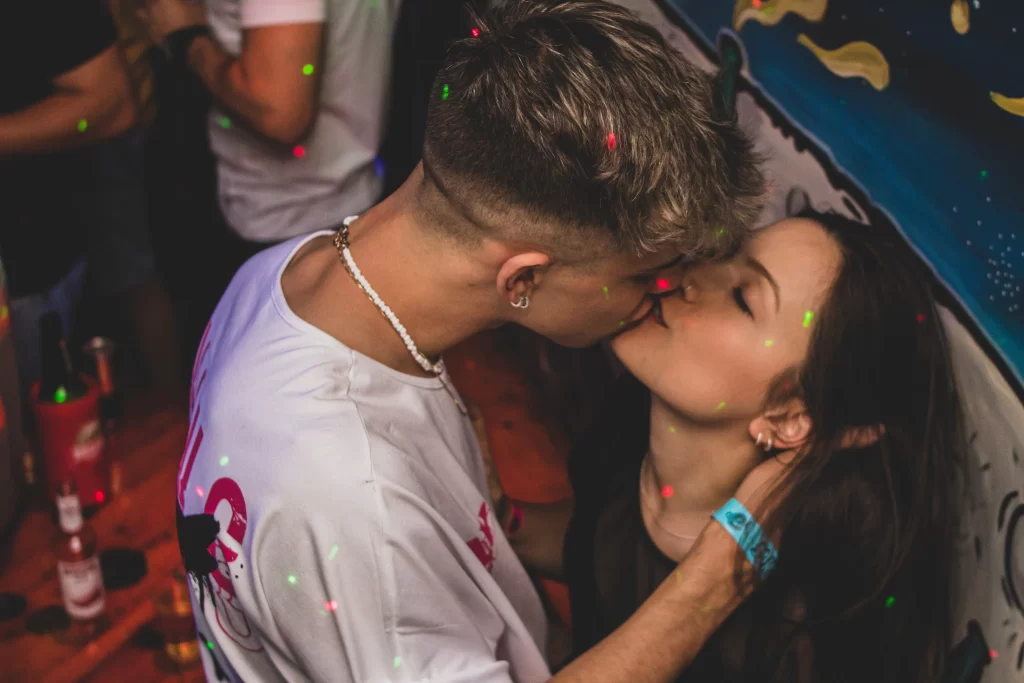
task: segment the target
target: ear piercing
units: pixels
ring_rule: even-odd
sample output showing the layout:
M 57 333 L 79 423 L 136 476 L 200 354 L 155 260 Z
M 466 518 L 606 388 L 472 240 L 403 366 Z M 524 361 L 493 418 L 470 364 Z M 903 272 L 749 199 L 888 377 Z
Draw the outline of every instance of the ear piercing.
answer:
M 516 302 L 511 302 L 511 305 L 515 308 L 520 309 L 524 309 L 528 308 L 530 301 L 529 296 L 524 295 L 519 298 Z
M 769 434 L 767 441 L 764 446 L 765 452 L 770 452 L 773 447 L 773 437 Z M 764 440 L 764 436 L 762 432 L 759 432 L 756 441 L 757 445 L 761 446 Z

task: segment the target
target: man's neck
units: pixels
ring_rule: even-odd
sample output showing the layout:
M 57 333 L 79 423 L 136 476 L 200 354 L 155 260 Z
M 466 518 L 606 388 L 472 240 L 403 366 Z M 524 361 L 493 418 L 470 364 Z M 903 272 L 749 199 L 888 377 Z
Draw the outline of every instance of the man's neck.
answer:
M 399 191 L 360 217 L 350 228 L 350 254 L 365 279 L 403 325 L 420 353 L 434 364 L 441 353 L 480 330 L 497 325 L 493 315 L 494 285 L 488 278 L 487 266 L 465 258 L 460 250 L 444 243 L 442 238 L 427 233 L 410 210 L 410 200 Z M 302 270 L 306 261 L 308 273 L 291 275 L 287 270 L 283 282 L 286 298 L 296 314 L 361 353 L 399 371 L 417 375 L 430 375 L 415 361 L 399 335 L 344 268 L 333 244 L 328 239 L 310 248 L 310 253 L 294 260 L 288 269 Z M 306 288 L 294 282 L 308 281 Z
M 665 523 L 674 522 L 686 526 L 693 526 L 699 531 L 708 516 L 731 498 L 746 475 L 760 462 L 762 455 L 757 446 L 750 441 L 745 424 L 730 424 L 712 425 L 695 423 L 680 415 L 657 396 L 652 393 L 650 450 L 643 486 L 648 505 Z

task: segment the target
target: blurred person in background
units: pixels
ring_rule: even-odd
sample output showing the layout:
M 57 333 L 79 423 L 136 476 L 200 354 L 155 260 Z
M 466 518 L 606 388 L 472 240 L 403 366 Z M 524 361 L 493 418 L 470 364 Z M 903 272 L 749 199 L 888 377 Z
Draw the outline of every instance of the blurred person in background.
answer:
M 209 114 L 209 140 L 216 159 L 220 208 L 231 230 L 241 238 L 229 259 L 232 270 L 264 247 L 295 236 L 337 226 L 343 217 L 364 211 L 377 201 L 384 185 L 376 161 L 383 132 L 389 88 L 392 32 L 399 0 L 368 0 L 356 3 L 339 0 L 207 0 L 205 7 L 185 0 L 145 0 L 139 16 L 147 23 L 154 43 L 164 46 L 173 61 L 187 65 L 208 89 L 215 103 Z

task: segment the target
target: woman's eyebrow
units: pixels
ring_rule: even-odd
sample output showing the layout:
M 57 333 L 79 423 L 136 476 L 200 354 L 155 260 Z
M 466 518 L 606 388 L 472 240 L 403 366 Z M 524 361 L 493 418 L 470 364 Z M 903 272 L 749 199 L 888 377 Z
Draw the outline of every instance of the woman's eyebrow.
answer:
M 754 270 L 761 276 L 766 279 L 772 288 L 775 298 L 775 307 L 777 313 L 780 306 L 780 290 L 778 284 L 771 274 L 761 262 L 752 256 L 747 256 L 746 260 L 746 264 Z

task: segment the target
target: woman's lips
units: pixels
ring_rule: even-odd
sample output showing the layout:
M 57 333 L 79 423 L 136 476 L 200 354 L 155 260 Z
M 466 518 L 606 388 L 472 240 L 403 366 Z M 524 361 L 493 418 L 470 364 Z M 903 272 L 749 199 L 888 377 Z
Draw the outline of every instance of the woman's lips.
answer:
M 668 327 L 664 320 L 661 304 L 661 299 L 658 297 L 653 300 L 652 305 L 645 319 L 649 319 L 666 328 Z

